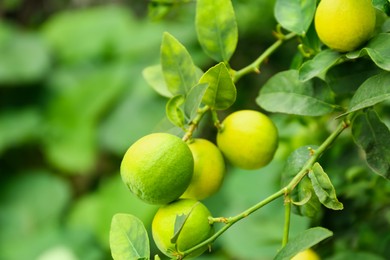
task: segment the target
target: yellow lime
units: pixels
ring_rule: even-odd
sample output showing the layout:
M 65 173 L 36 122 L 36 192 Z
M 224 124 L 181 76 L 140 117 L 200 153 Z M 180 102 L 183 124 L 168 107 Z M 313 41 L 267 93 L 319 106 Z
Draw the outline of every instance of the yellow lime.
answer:
M 176 136 L 165 133 L 155 133 L 143 137 L 130 146 L 125 154 L 121 164 L 121 175 L 123 182 L 127 185 L 131 192 L 144 201 L 151 204 L 166 204 L 179 198 L 189 185 L 193 174 L 194 162 L 191 151 L 186 143 Z
M 303 251 L 302 251 L 293 257 L 291 260 L 320 260 L 320 258 L 316 252 L 311 249 L 307 249 Z
M 170 257 L 175 257 L 179 254 L 191 248 L 210 237 L 214 232 L 213 226 L 209 224 L 208 217 L 211 217 L 211 214 L 205 205 L 196 200 L 188 199 L 180 199 L 169 204 L 162 206 L 155 215 L 152 224 L 152 233 L 154 242 L 161 252 Z M 190 254 L 188 257 L 196 257 L 203 253 L 208 247 L 207 245 Z M 171 240 L 174 237 L 177 230 L 181 230 L 176 238 L 176 244 L 172 243 Z M 177 223 L 184 223 L 181 225 Z
M 217 192 L 221 186 L 225 175 L 225 162 L 222 154 L 216 145 L 205 139 L 196 138 L 188 145 L 194 157 L 194 173 L 190 184 L 181 197 L 184 198 L 190 198 L 200 200 L 207 198 Z
M 315 27 L 318 35 L 322 42 L 329 47 L 338 51 L 345 52 L 354 50 L 368 40 L 373 34 L 375 28 L 376 18 L 376 12 L 370 0 L 321 0 L 317 8 L 315 16 Z
M 233 113 L 227 116 L 222 123 L 222 130 L 217 133 L 217 145 L 227 159 L 234 165 L 243 169 L 257 169 L 266 165 L 272 160 L 278 145 L 278 132 L 276 127 L 269 117 L 262 113 L 252 110 L 242 110 Z

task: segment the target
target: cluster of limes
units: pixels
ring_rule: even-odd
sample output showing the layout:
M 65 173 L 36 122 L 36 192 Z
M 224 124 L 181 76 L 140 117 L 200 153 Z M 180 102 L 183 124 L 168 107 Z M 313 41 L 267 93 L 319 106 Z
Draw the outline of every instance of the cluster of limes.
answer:
M 189 249 L 210 237 L 213 233 L 213 226 L 208 222 L 211 214 L 205 205 L 200 201 L 216 193 L 222 185 L 226 171 L 225 158 L 234 166 L 245 169 L 258 169 L 268 164 L 274 156 L 278 143 L 278 131 L 274 124 L 265 114 L 252 110 L 241 110 L 228 115 L 221 124 L 216 139 L 216 144 L 206 139 L 196 138 L 186 141 L 174 135 L 167 133 L 154 133 L 143 137 L 130 146 L 124 156 L 121 166 L 121 173 L 122 179 L 132 193 L 147 203 L 162 205 L 157 212 L 153 220 L 152 227 L 153 238 L 158 248 L 166 255 L 173 257 Z M 207 245 L 189 255 L 195 257 L 207 250 Z

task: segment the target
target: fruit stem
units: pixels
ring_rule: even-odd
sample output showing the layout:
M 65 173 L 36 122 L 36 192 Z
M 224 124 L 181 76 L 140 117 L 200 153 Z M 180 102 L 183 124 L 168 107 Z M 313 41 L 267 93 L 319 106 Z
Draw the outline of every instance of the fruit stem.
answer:
M 236 72 L 233 76 L 233 82 L 237 82 L 241 77 L 252 72 L 256 72 L 258 73 L 260 72 L 259 68 L 262 63 L 274 52 L 281 46 L 283 42 L 287 41 L 295 37 L 297 35 L 294 33 L 290 33 L 286 35 L 284 35 L 278 34 L 278 40 L 275 42 L 270 46 L 253 62 L 240 70 L 236 71 Z
M 182 138 L 183 141 L 186 141 L 191 140 L 193 133 L 196 129 L 200 122 L 206 112 L 210 110 L 210 108 L 209 106 L 205 106 L 203 107 L 198 109 L 197 113 L 195 117 L 191 122 L 184 135 Z

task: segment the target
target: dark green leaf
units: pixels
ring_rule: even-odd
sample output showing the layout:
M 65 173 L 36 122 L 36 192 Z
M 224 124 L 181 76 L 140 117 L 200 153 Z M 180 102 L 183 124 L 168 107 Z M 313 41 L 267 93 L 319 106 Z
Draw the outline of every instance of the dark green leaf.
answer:
M 343 210 L 343 204 L 338 201 L 335 190 L 328 176 L 323 169 L 319 163 L 315 163 L 312 168 L 308 175 L 310 179 L 314 189 L 315 193 L 318 197 L 321 203 L 325 206 L 330 209 L 337 210 Z
M 284 28 L 290 31 L 300 35 L 304 35 L 307 31 L 313 19 L 316 8 L 316 0 L 277 0 L 275 6 L 274 14 L 277 20 Z
M 312 116 L 317 116 L 326 114 L 332 112 L 334 107 L 332 94 L 328 86 L 322 81 L 318 79 L 314 79 L 310 81 L 303 82 L 299 80 L 299 75 L 297 70 L 290 70 L 275 74 L 274 76 L 267 81 L 260 91 L 259 95 L 256 100 L 257 104 L 266 110 L 272 112 L 278 112 L 282 113 Z
M 289 240 L 285 247 L 283 247 L 281 251 L 279 251 L 274 260 L 289 260 L 293 257 L 300 252 L 310 248 L 315 245 L 329 237 L 333 235 L 333 233 L 327 229 L 320 227 L 314 227 L 306 230 L 297 236 Z
M 194 118 L 201 103 L 204 95 L 208 87 L 208 84 L 204 83 L 200 83 L 196 85 L 189 91 L 189 92 L 184 104 L 184 111 L 186 116 L 189 120 L 190 121 Z
M 347 53 L 346 57 L 350 59 L 355 59 L 367 55 L 374 61 L 376 65 L 384 70 L 390 71 L 390 50 L 388 47 L 390 44 L 390 33 L 381 33 L 376 36 L 368 42 L 367 46 L 362 49 L 358 51 Z
M 112 219 L 110 234 L 110 246 L 111 252 L 113 259 L 117 260 L 130 259 L 149 259 L 150 251 L 148 234 L 141 220 L 132 215 L 128 214 L 115 214 Z
M 306 81 L 313 78 L 314 77 L 318 76 L 319 77 L 323 77 L 327 70 L 336 64 L 343 56 L 338 52 L 334 51 L 330 49 L 325 49 L 327 50 L 322 51 L 319 53 L 312 59 L 308 61 L 303 64 L 299 71 L 299 79 L 303 81 Z
M 167 102 L 166 109 L 166 114 L 169 120 L 175 125 L 179 127 L 183 128 L 185 124 L 185 120 L 184 113 L 182 109 L 182 105 L 184 104 L 185 100 L 184 96 L 182 95 L 177 95 L 172 98 Z
M 390 132 L 387 126 L 381 121 L 376 112 L 372 110 L 368 110 L 366 113 L 362 113 L 357 116 L 354 120 L 352 126 L 352 133 L 354 140 L 364 151 L 366 155 L 366 160 L 371 169 L 376 173 L 390 180 Z
M 195 24 L 196 22 L 196 30 L 199 42 L 206 54 L 218 62 L 228 62 L 235 51 L 238 39 L 238 31 L 233 7 L 230 0 L 216 0 L 212 1 L 208 0 L 198 0 L 197 2 Z
M 162 70 L 161 65 L 153 65 L 155 66 L 150 66 L 146 68 L 142 71 L 143 76 L 147 82 L 156 92 L 165 97 L 171 98 L 173 96 L 171 92 L 169 90 L 165 82 L 164 76 Z
M 377 9 L 382 11 L 388 15 L 390 14 L 390 2 L 387 0 L 372 0 L 372 2 L 375 8 L 377 8 Z
M 198 80 L 197 75 L 196 67 L 193 62 L 191 56 L 183 45 L 169 33 L 165 32 L 163 38 L 161 48 L 161 61 L 162 69 L 165 80 L 169 90 L 173 95 L 186 95 L 193 86 L 195 86 Z
M 209 84 L 203 98 L 203 102 L 207 105 L 214 109 L 219 110 L 223 110 L 228 108 L 235 102 L 236 98 L 236 88 L 234 84 L 227 68 L 225 64 L 221 62 L 208 70 L 201 78 L 198 82 Z
M 390 98 L 390 72 L 383 72 L 379 74 L 371 77 L 364 82 L 358 89 L 355 93 L 350 102 L 348 112 L 351 112 L 370 107 L 389 98 Z

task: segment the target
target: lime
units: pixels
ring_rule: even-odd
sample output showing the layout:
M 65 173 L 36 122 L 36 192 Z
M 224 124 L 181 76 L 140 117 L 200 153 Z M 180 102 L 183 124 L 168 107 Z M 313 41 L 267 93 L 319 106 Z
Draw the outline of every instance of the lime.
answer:
M 174 257 L 200 243 L 210 237 L 214 232 L 213 226 L 209 224 L 208 218 L 211 214 L 205 205 L 196 200 L 190 199 L 180 199 L 169 204 L 160 207 L 154 217 L 152 224 L 152 234 L 156 245 L 162 253 L 170 257 Z M 190 254 L 188 257 L 196 257 L 203 253 L 208 247 L 207 245 Z M 176 241 L 174 244 L 172 241 L 175 236 Z
M 190 184 L 181 197 L 184 198 L 191 198 L 201 200 L 206 198 L 216 193 L 221 186 L 225 175 L 225 162 L 222 154 L 215 144 L 205 139 L 195 138 L 188 144 L 194 158 L 194 173 Z
M 376 22 L 376 12 L 370 0 L 322 0 L 318 5 L 315 16 L 315 27 L 320 40 L 329 47 L 338 51 L 345 52 L 354 50 L 368 40 L 373 35 Z
M 227 116 L 222 123 L 222 128 L 217 135 L 217 145 L 227 159 L 234 165 L 243 169 L 257 169 L 266 165 L 272 160 L 278 145 L 278 132 L 276 127 L 269 117 L 262 113 L 252 110 L 242 110 L 233 113 Z
M 146 202 L 152 204 L 166 204 L 179 198 L 189 185 L 193 174 L 194 162 L 191 151 L 186 143 L 176 136 L 165 133 L 155 133 L 143 137 L 130 146 L 125 154 L 121 164 L 121 176 L 123 181 L 127 186 L 137 197 Z
M 316 252 L 311 249 L 307 249 L 303 251 L 302 251 L 293 257 L 291 260 L 320 260 L 320 258 Z

